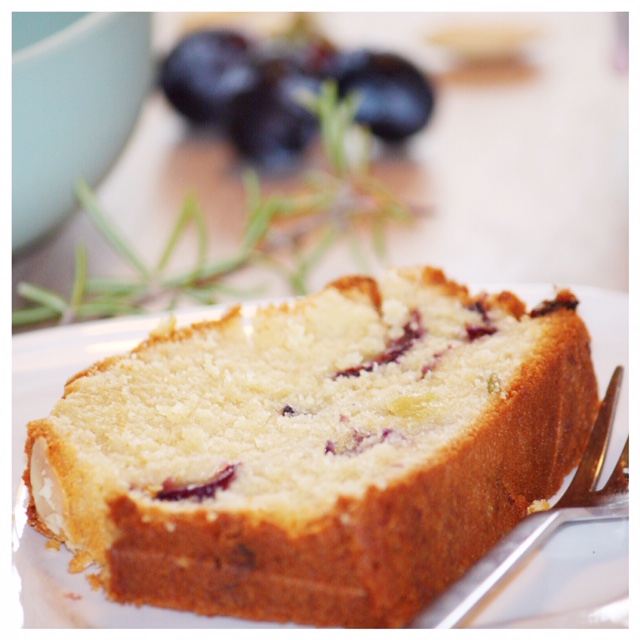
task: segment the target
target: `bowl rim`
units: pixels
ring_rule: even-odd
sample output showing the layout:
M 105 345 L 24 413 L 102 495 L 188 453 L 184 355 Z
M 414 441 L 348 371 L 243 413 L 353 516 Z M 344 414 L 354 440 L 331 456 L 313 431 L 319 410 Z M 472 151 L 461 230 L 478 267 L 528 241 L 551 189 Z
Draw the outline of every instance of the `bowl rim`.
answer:
M 77 20 L 67 26 L 24 48 L 12 54 L 12 64 L 20 63 L 26 60 L 30 59 L 54 49 L 62 48 L 70 41 L 103 22 L 108 22 L 119 16 L 123 12 L 88 12 L 87 15 L 82 16 Z

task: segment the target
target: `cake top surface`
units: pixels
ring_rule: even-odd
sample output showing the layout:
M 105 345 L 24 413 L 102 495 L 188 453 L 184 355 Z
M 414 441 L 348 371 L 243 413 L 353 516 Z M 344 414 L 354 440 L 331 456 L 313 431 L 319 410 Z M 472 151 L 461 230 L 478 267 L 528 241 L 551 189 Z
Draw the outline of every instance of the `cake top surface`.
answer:
M 100 363 L 71 380 L 49 420 L 69 451 L 98 477 L 106 497 L 122 491 L 170 510 L 267 511 L 293 521 L 326 513 L 340 496 L 360 497 L 372 487 L 383 488 L 403 477 L 409 470 L 439 456 L 474 427 L 477 417 L 500 402 L 508 402 L 508 390 L 524 359 L 540 346 L 545 324 L 524 313 L 520 302 L 511 295 L 470 297 L 466 289 L 444 280 L 437 271 L 389 270 L 377 283 L 367 278 L 343 280 L 304 300 L 260 308 L 249 318 L 234 308 L 223 320 L 185 328 L 161 327 L 131 354 Z

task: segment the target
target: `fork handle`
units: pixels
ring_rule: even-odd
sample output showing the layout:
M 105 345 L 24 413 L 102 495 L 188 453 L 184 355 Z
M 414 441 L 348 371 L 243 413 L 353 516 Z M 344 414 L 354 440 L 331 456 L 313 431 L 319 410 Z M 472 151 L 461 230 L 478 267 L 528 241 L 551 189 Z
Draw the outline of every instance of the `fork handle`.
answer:
M 484 599 L 491 590 L 514 571 L 518 564 L 551 535 L 566 518 L 566 510 L 551 510 L 532 514 L 523 520 L 497 543 L 495 547 L 466 572 L 462 578 L 436 599 L 428 609 L 415 620 L 414 625 L 430 628 L 453 628 L 459 625 Z

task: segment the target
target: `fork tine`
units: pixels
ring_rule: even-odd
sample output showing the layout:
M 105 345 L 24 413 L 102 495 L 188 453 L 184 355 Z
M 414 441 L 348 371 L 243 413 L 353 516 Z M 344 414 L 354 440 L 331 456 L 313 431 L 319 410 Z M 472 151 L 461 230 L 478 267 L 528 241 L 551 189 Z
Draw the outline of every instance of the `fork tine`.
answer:
M 558 506 L 567 506 L 576 498 L 593 489 L 597 483 L 605 455 L 613 422 L 617 402 L 620 390 L 623 372 L 623 366 L 617 366 L 609 383 L 606 394 L 603 400 L 586 448 L 581 461 L 576 471 L 574 478 L 558 503 Z
M 628 491 L 629 479 L 629 438 L 627 435 L 627 439 L 616 465 L 605 485 L 599 493 L 608 494 L 624 492 Z

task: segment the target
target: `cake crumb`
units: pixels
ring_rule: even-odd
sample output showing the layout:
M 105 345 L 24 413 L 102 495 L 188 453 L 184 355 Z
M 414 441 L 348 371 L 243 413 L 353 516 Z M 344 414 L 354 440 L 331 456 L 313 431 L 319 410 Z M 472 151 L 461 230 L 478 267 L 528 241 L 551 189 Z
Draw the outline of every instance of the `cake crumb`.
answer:
M 69 564 L 69 573 L 80 573 L 86 569 L 93 561 L 89 553 L 87 552 L 77 552 L 71 560 Z
M 542 511 L 546 511 L 550 509 L 550 503 L 546 500 L 536 500 L 530 504 L 527 510 L 527 515 L 538 512 Z
M 93 591 L 97 591 L 102 587 L 102 583 L 100 578 L 100 574 L 87 574 L 86 578 L 90 585 Z
M 176 327 L 176 317 L 172 315 L 166 319 L 162 320 L 150 333 L 150 338 L 159 338 L 170 335 Z

